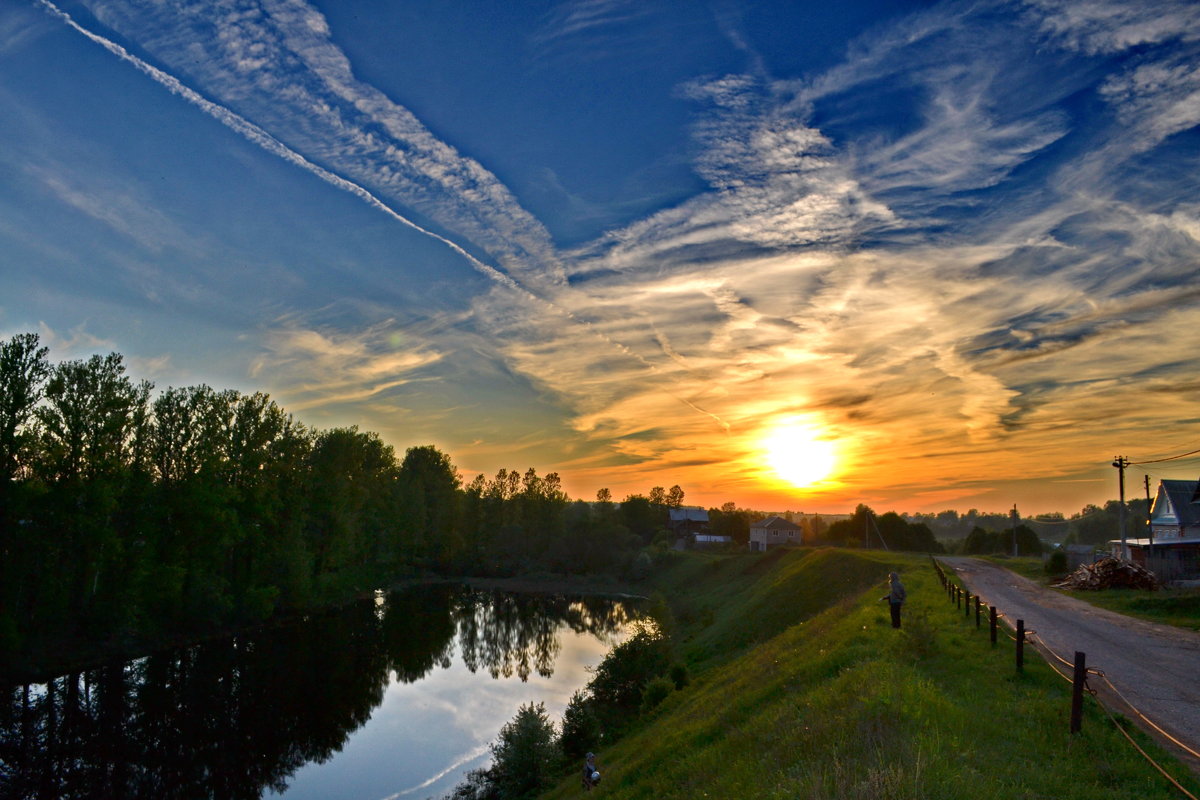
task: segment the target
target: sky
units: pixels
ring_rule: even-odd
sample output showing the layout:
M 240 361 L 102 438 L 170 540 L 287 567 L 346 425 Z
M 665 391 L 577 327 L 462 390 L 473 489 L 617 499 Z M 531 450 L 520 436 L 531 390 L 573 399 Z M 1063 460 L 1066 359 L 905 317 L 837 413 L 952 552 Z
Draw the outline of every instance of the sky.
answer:
M 1130 457 L 1129 495 L 1142 496 L 1144 479 L 1198 477 L 1200 449 L 1200 4 L 1101 0 L 798 3 L 761 0 L 500 2 L 386 0 L 2 0 L 0 25 L 0 337 L 36 331 L 55 362 L 117 350 L 135 379 L 263 392 L 312 428 L 359 425 L 397 448 L 436 444 L 467 478 L 505 468 L 559 473 L 571 497 L 622 496 L 680 484 L 688 504 L 844 514 L 863 502 L 878 510 L 1073 511 L 1117 496 L 1116 454 Z

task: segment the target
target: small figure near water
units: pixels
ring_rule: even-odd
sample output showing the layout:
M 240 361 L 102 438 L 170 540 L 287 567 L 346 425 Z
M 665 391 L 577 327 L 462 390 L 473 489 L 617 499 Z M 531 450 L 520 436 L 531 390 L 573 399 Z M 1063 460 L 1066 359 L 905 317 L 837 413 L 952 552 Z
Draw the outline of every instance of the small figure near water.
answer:
M 600 774 L 596 768 L 594 752 L 587 752 L 582 775 L 582 783 L 585 791 L 589 791 L 600 782 Z
M 892 627 L 897 629 L 901 628 L 901 607 L 906 598 L 906 591 L 899 579 L 898 573 L 892 571 L 889 576 L 890 578 L 890 589 L 889 594 L 884 596 L 881 600 L 888 601 L 890 606 Z

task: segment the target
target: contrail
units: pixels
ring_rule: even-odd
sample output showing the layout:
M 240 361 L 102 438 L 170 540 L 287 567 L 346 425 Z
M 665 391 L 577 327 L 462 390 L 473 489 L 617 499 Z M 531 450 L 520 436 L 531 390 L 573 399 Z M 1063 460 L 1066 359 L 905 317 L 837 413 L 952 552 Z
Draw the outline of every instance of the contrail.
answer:
M 477 759 L 491 750 L 489 745 L 481 745 L 458 759 L 440 772 L 417 785 L 383 798 L 383 800 L 394 800 L 421 790 L 430 786 L 461 766 Z
M 455 242 L 419 225 L 393 209 L 365 188 L 314 163 L 261 128 L 228 108 L 209 100 L 170 74 L 150 64 L 116 43 L 79 25 L 72 17 L 49 0 L 36 0 L 45 10 L 88 39 L 101 46 L 172 92 L 261 148 L 309 172 L 324 181 L 357 197 L 400 223 L 443 244 L 462 257 L 481 274 L 587 329 L 591 333 L 656 374 L 662 374 L 658 367 L 625 345 L 611 338 L 571 312 L 536 294 L 505 273 L 481 261 Z M 716 415 L 667 390 L 670 396 L 687 406 L 716 420 L 727 433 L 731 427 Z
M 274 137 L 266 131 L 227 108 L 209 100 L 173 76 L 137 57 L 120 45 L 79 25 L 70 15 L 59 8 L 50 0 L 37 0 L 47 11 L 84 36 L 130 64 L 178 96 L 183 98 L 226 126 L 271 153 L 313 174 L 330 184 L 354 195 L 403 224 L 442 243 L 463 257 L 478 271 L 508 288 L 513 289 L 543 303 L 548 303 L 528 290 L 506 274 L 482 262 L 455 242 L 415 223 L 390 207 L 362 186 L 346 179 L 312 162 Z

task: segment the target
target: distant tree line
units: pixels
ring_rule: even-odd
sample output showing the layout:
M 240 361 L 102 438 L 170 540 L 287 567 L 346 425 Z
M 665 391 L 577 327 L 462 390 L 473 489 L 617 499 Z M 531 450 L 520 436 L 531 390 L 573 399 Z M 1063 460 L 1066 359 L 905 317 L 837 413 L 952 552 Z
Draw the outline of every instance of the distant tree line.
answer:
M 1045 514 L 1032 518 L 1020 518 L 1016 526 L 1017 547 L 1021 554 L 1037 554 L 1047 549 L 1046 542 L 1106 546 L 1109 541 L 1120 538 L 1121 501 L 1109 499 L 1103 507 L 1090 504 L 1068 518 L 1060 513 Z M 972 509 L 964 514 L 951 510 L 934 513 L 905 515 L 908 520 L 927 524 L 940 540 L 957 540 L 956 549 L 964 553 L 1013 553 L 1014 520 L 1010 513 L 984 513 Z M 1146 536 L 1149 502 L 1144 498 L 1135 498 L 1125 502 L 1126 532 L 1129 537 Z
M 893 511 L 877 515 L 871 508 L 860 503 L 850 518 L 836 521 L 814 539 L 813 543 L 849 547 L 883 548 L 893 550 L 935 553 L 944 553 L 944 548 L 927 525 L 922 522 L 912 523 Z
M 162 390 L 128 376 L 120 353 L 52 364 L 35 333 L 0 340 L 0 654 L 81 635 L 117 641 L 265 619 L 276 612 L 309 608 L 419 572 L 502 575 L 535 570 L 622 574 L 635 567 L 639 550 L 664 535 L 668 503 L 683 503 L 680 487 L 628 497 L 617 506 L 603 489 L 597 503 L 568 500 L 557 474 L 501 470 L 492 480 L 479 476 L 465 486 L 449 457 L 432 446 L 410 447 L 401 459 L 377 434 L 350 427 L 321 430 L 305 427 L 262 392 L 247 394 L 200 385 Z

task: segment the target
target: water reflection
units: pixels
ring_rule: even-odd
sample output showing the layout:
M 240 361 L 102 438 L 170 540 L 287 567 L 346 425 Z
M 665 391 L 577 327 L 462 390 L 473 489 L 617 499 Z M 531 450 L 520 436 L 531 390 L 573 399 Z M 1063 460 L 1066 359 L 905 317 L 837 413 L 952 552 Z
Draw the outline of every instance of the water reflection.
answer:
M 371 716 L 391 682 L 413 683 L 450 666 L 457 642 L 466 668 L 499 676 L 550 675 L 561 647 L 556 631 L 564 625 L 577 632 L 603 636 L 617 632 L 628 619 L 628 609 L 618 601 L 480 592 L 456 587 L 425 587 L 309 618 L 302 624 L 270 628 L 54 679 L 44 684 L 8 686 L 0 706 L 0 796 L 8 798 L 176 797 L 257 798 L 268 790 L 281 794 L 300 766 L 330 759 Z

